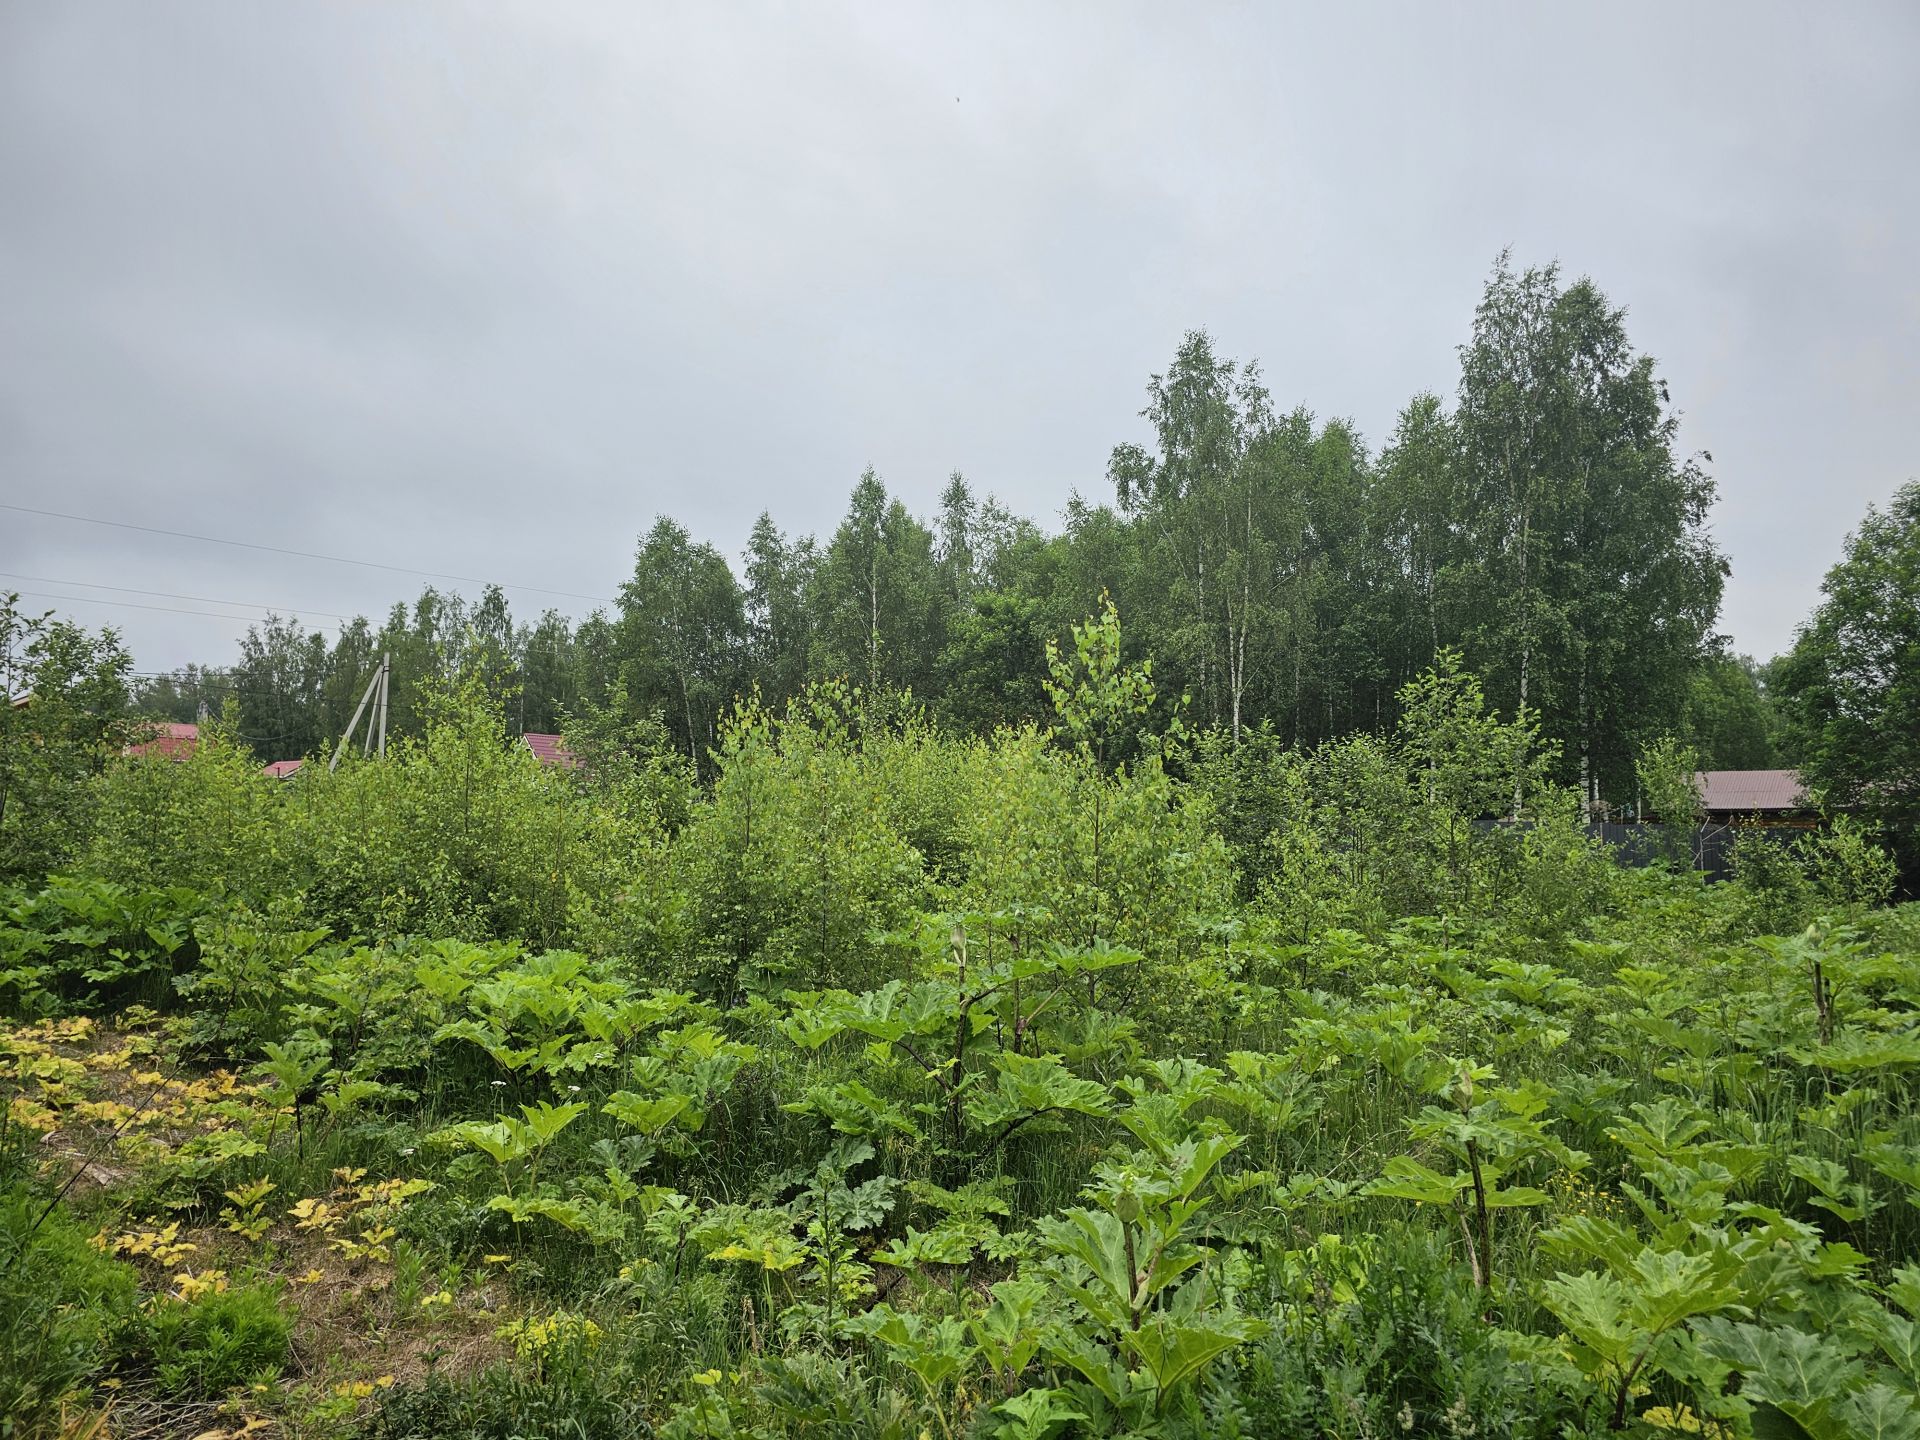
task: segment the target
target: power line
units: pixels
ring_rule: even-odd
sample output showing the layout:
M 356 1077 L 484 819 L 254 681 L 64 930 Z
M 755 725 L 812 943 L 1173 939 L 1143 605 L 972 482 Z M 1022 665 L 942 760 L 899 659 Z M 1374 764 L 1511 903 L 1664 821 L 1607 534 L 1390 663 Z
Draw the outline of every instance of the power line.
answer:
M 208 696 L 221 695 L 244 696 L 300 705 L 325 705 L 326 697 L 303 693 L 296 686 L 283 690 L 276 690 L 234 686 L 208 685 L 199 693 L 192 689 L 175 693 L 186 695 L 202 693 Z M 129 676 L 137 679 L 170 678 L 154 675 L 150 672 L 128 672 Z
M 82 596 L 59 595 L 48 592 L 20 591 L 20 595 L 66 602 L 88 603 L 113 607 L 201 616 L 254 625 L 259 623 L 259 616 L 236 616 L 212 611 L 189 609 L 180 607 L 151 605 L 128 601 Z
M 303 614 L 349 622 L 357 617 L 297 607 L 265 605 L 248 602 L 233 602 L 218 598 L 158 591 L 93 582 L 16 574 L 12 572 L 0 572 L 5 578 L 33 583 L 53 583 L 82 588 L 105 590 L 123 593 L 266 611 L 269 615 L 284 614 L 294 619 Z M 44 595 L 46 592 L 25 592 Z
M 305 551 L 251 542 L 179 531 L 17 505 L 0 503 L 0 509 L 46 517 L 278 554 L 476 585 L 497 584 L 502 588 L 574 599 L 602 605 L 618 604 L 612 599 L 547 588 L 486 581 L 478 578 Z
M 160 597 L 202 601 L 206 603 L 264 610 L 271 617 L 279 613 L 292 620 L 299 620 L 303 615 L 334 619 L 345 625 L 360 623 L 368 625 L 368 644 L 374 644 L 385 631 L 373 632 L 367 616 L 347 616 L 330 612 L 232 602 L 219 599 L 106 585 L 95 582 L 56 580 L 0 572 L 9 578 L 64 584 Z M 39 598 L 194 615 L 244 622 L 253 627 L 261 623 L 261 617 L 223 615 L 216 612 L 148 605 L 99 597 L 62 595 L 51 592 L 20 591 L 15 593 Z M 517 652 L 521 664 L 528 655 L 539 654 L 561 663 L 566 658 L 560 645 L 551 641 L 535 644 L 531 641 L 532 627 L 526 627 L 527 644 L 509 646 L 509 659 Z M 128 673 L 158 678 L 174 672 L 135 672 Z M 232 667 L 202 667 L 206 669 L 228 669 Z

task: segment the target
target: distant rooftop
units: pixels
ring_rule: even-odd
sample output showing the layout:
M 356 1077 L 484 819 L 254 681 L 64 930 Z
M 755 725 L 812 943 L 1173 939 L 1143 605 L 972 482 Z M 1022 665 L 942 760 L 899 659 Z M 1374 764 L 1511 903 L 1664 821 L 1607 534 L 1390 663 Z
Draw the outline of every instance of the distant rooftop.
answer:
M 148 738 L 129 745 L 122 751 L 125 756 L 173 760 L 181 760 L 192 754 L 198 745 L 199 729 L 198 724 L 177 722 L 146 722 L 140 729 Z
M 1711 813 L 1743 814 L 1802 810 L 1810 806 L 1796 770 L 1787 769 L 1763 769 L 1759 770 L 1717 770 L 1696 772 L 1696 781 L 1704 808 Z
M 268 777 L 278 780 L 288 779 L 301 768 L 304 762 L 300 759 L 275 761 L 262 767 L 262 773 Z
M 536 732 L 526 732 L 522 738 L 537 761 L 544 766 L 557 766 L 575 769 L 580 763 L 577 757 L 565 747 L 559 734 Z

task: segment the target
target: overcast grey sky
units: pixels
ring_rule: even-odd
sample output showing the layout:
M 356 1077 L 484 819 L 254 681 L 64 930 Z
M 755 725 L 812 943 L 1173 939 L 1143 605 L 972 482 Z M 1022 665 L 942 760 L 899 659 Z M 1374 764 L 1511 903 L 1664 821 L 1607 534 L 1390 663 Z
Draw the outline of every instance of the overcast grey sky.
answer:
M 1415 391 L 1451 392 L 1477 294 L 1499 249 L 1592 276 L 1628 313 L 1721 486 L 1714 528 L 1734 567 L 1721 627 L 1760 656 L 1784 646 L 1862 510 L 1920 471 L 1920 6 L 1888 5 L 835 5 L 13 3 L 0 6 L 0 501 L 591 595 L 615 595 L 639 532 L 663 511 L 734 555 L 762 507 L 788 529 L 830 531 L 865 464 L 924 513 L 953 468 L 1052 527 L 1071 490 L 1102 499 L 1108 450 L 1141 432 L 1143 385 L 1189 327 L 1209 327 L 1225 353 L 1263 360 L 1276 400 L 1351 418 L 1375 446 Z M 420 578 L 0 512 L 0 586 L 186 609 L 215 607 L 136 590 L 273 605 L 321 623 L 417 594 Z M 230 658 L 243 621 L 75 603 L 72 615 L 122 627 L 143 669 Z M 519 614 L 554 600 L 511 589 Z

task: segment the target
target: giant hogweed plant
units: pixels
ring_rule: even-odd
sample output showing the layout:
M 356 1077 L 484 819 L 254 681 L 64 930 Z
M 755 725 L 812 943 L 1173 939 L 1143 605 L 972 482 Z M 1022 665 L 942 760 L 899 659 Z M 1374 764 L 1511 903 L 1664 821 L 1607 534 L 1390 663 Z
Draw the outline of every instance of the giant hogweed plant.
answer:
M 1622 1187 L 1642 1216 L 1643 1228 L 1592 1215 L 1566 1217 L 1542 1237 L 1549 1254 L 1598 1268 L 1561 1272 L 1542 1286 L 1542 1300 L 1566 1328 L 1570 1356 L 1588 1381 L 1610 1429 L 1626 1429 L 1636 1400 L 1651 1394 L 1656 1380 L 1681 1389 L 1702 1413 L 1761 1432 L 1815 1436 L 1920 1435 L 1920 1398 L 1915 1392 L 1917 1278 L 1911 1268 L 1897 1270 L 1883 1292 L 1899 1309 L 1878 1303 L 1866 1254 L 1769 1205 L 1733 1199 L 1734 1175 L 1708 1157 L 1699 1133 L 1688 1126 L 1689 1138 L 1661 1155 L 1636 1142 L 1642 1182 Z
M 1514 1183 L 1515 1177 L 1550 1167 L 1569 1174 L 1585 1167 L 1588 1157 L 1553 1138 L 1542 1119 L 1552 1100 L 1552 1089 L 1534 1080 L 1495 1089 L 1493 1069 L 1466 1061 L 1436 1089 L 1447 1105 L 1427 1104 L 1409 1125 L 1409 1137 L 1427 1151 L 1452 1163 L 1442 1171 L 1410 1155 L 1392 1157 L 1380 1178 L 1366 1188 L 1372 1195 L 1452 1208 L 1462 1234 L 1474 1285 L 1484 1291 L 1494 1284 L 1494 1216 L 1501 1210 L 1545 1205 L 1551 1196 L 1536 1185 Z
M 913 1376 L 942 1433 L 951 1434 L 951 1386 L 982 1369 L 1007 1398 L 996 1406 L 1003 1436 L 1045 1436 L 1079 1421 L 1101 1432 L 1147 1433 L 1166 1413 L 1191 1403 L 1198 1378 L 1213 1362 L 1262 1333 L 1263 1321 L 1242 1311 L 1237 1298 L 1250 1264 L 1237 1249 L 1210 1244 L 1205 1216 L 1215 1200 L 1216 1169 L 1245 1139 L 1191 1113 L 1221 1087 L 1219 1070 L 1171 1060 L 1119 1081 L 1112 1117 L 1136 1143 L 1099 1163 L 1078 1204 L 1035 1221 L 1036 1255 L 1017 1277 L 994 1284 L 982 1307 L 965 1304 L 943 1316 L 920 1315 L 880 1301 L 855 1325 L 894 1363 Z M 1029 1369 L 1045 1360 L 1054 1384 L 1029 1379 Z
M 971 954 L 965 928 L 956 920 L 949 927 L 947 953 L 923 980 L 894 982 L 860 995 L 839 991 L 791 994 L 780 1032 L 802 1050 L 815 1050 L 848 1035 L 866 1039 L 862 1055 L 891 1097 L 855 1077 L 810 1087 L 788 1110 L 818 1117 L 840 1133 L 869 1136 L 897 1135 L 926 1148 L 945 1184 L 987 1160 L 1023 1130 L 1032 1134 L 1067 1115 L 1100 1116 L 1110 1108 L 1106 1087 L 1075 1074 L 1058 1050 L 1040 1050 L 1042 1036 L 1076 1049 L 1084 1062 L 1126 1035 L 1087 1007 L 1080 983 L 1102 971 L 1140 962 L 1139 954 L 1103 944 L 1082 948 L 1003 944 L 997 953 Z
M 626 1085 L 605 1095 L 598 1107 L 619 1129 L 590 1147 L 601 1172 L 540 1183 L 540 1157 L 561 1132 L 594 1107 L 586 1100 L 521 1103 L 519 1117 L 503 1113 L 490 1121 L 468 1120 L 438 1131 L 431 1139 L 482 1153 L 495 1164 L 499 1187 L 486 1206 L 507 1215 L 518 1231 L 523 1222 L 538 1216 L 597 1244 L 623 1243 L 651 1221 L 667 1193 L 657 1186 L 643 1186 L 637 1178 L 663 1153 L 684 1159 L 705 1123 L 709 1109 L 757 1053 L 754 1046 L 730 1039 L 710 1021 L 696 1017 L 704 1011 L 685 994 L 663 993 L 643 998 L 625 996 L 586 1028 L 587 1037 L 557 1051 L 565 1074 L 582 1046 L 588 1047 L 595 1066 L 610 1062 L 623 1049 L 632 1048 L 624 1073 Z M 686 1024 L 667 1028 L 666 1020 L 686 1018 Z
M 196 920 L 208 907 L 207 899 L 187 887 L 139 888 L 89 876 L 53 875 L 40 890 L 0 889 L 0 1012 L 34 1016 L 118 1007 L 134 1001 L 155 1003 L 165 999 L 179 961 L 195 957 Z
M 1564 1216 L 1541 1237 L 1549 1256 L 1595 1268 L 1562 1271 L 1542 1285 L 1541 1299 L 1565 1327 L 1570 1352 L 1610 1429 L 1624 1429 L 1659 1387 L 1688 1396 L 1686 1406 L 1653 1405 L 1644 1413 L 1664 1421 L 1683 1412 L 1711 1418 L 1733 1434 L 1920 1436 L 1920 1395 L 1916 1395 L 1914 1306 L 1920 1295 L 1910 1267 L 1896 1267 L 1878 1284 L 1871 1256 L 1853 1244 L 1874 1234 L 1874 1216 L 1892 1203 L 1915 1206 L 1910 1107 L 1887 1108 L 1888 1093 L 1907 1091 L 1914 1023 L 1911 957 L 1869 955 L 1851 936 L 1818 927 L 1745 951 L 1744 989 L 1728 993 L 1718 972 L 1686 977 L 1646 966 L 1616 969 L 1616 1009 L 1603 1018 L 1610 1053 L 1671 1087 L 1656 1099 L 1632 1102 L 1605 1130 L 1633 1177 L 1618 1184 L 1639 1221 L 1592 1213 Z M 1882 1115 L 1898 1115 L 1903 1129 L 1883 1128 Z

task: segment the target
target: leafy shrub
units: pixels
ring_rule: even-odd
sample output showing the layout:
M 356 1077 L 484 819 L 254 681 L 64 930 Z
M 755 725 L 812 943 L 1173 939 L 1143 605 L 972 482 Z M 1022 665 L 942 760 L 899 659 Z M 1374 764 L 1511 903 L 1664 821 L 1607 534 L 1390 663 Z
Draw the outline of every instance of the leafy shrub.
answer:
M 1893 858 L 1849 818 L 1841 816 L 1827 828 L 1786 840 L 1777 832 L 1751 828 L 1736 837 L 1732 852 L 1732 868 L 1739 897 L 1750 907 L 1749 925 L 1762 933 L 1787 933 L 1802 928 L 1819 914 L 1852 914 L 1884 903 L 1892 896 L 1898 876 Z
M 175 1394 L 214 1398 L 243 1383 L 276 1377 L 288 1360 L 291 1318 L 281 1309 L 277 1287 L 259 1284 L 208 1291 L 191 1300 L 161 1300 L 148 1318 L 148 1355 L 161 1388 Z
M 284 1039 L 287 1027 L 284 1011 L 291 997 L 288 986 L 298 965 L 328 935 L 326 929 L 301 927 L 298 903 L 291 897 L 278 897 L 261 915 L 243 904 L 201 920 L 195 931 L 201 960 L 197 968 L 177 981 L 176 987 L 195 1009 L 195 1041 L 229 1054 L 249 1054 L 262 1042 Z
M 545 944 L 564 943 L 583 895 L 601 901 L 626 889 L 632 866 L 645 861 L 655 821 L 632 807 L 606 805 L 573 777 L 544 769 L 523 746 L 509 743 L 501 710 L 473 676 L 428 697 L 425 734 L 400 741 L 378 762 L 349 756 L 337 771 L 310 764 L 291 785 L 268 779 L 228 727 L 209 727 L 196 751 L 176 764 L 119 764 L 102 776 L 88 871 L 125 884 L 155 872 L 264 910 L 275 901 L 297 903 L 307 922 L 341 935 L 488 934 Z
M 33 1435 L 51 1424 L 65 1398 L 81 1388 L 114 1357 L 136 1322 L 138 1299 L 137 1277 L 133 1268 L 94 1249 L 86 1233 L 59 1211 L 48 1212 L 46 1199 L 17 1183 L 0 1194 L 0 1435 Z
M 841 984 L 876 975 L 881 963 L 870 936 L 900 924 L 918 895 L 923 859 L 889 821 L 885 776 L 864 762 L 855 735 L 855 697 L 841 686 L 823 686 L 795 701 L 779 719 L 750 703 L 728 723 L 717 752 L 713 797 L 677 843 L 701 900 L 698 951 L 688 970 L 667 978 L 698 987 L 725 1003 L 745 988 Z
M 134 887 L 93 876 L 54 876 L 43 889 L 0 892 L 0 1008 L 19 1014 L 49 1014 L 61 1011 L 117 1008 L 134 1003 L 162 1003 L 169 998 L 176 969 L 191 965 L 199 953 L 193 925 L 206 903 L 193 889 Z
M 237 732 L 235 715 L 202 727 L 196 747 L 169 762 L 125 757 L 107 768 L 93 785 L 94 823 L 82 870 L 122 884 L 138 885 L 157 875 L 210 894 L 263 898 L 277 890 L 298 891 L 285 862 L 286 845 L 277 832 L 288 818 L 287 796 L 279 783 L 266 777 Z
M 1256 903 L 1290 939 L 1304 940 L 1331 926 L 1377 936 L 1399 919 L 1428 914 L 1468 920 L 1497 917 L 1511 928 L 1544 937 L 1561 935 L 1609 903 L 1615 872 L 1608 853 L 1585 835 L 1580 797 L 1546 779 L 1555 753 L 1541 740 L 1535 715 L 1503 721 L 1489 711 L 1479 681 L 1459 668 L 1458 657 L 1444 652 L 1438 665 L 1400 690 L 1401 721 L 1390 736 L 1359 735 L 1325 744 L 1309 753 L 1258 748 L 1241 767 L 1217 755 L 1203 758 L 1202 783 L 1227 793 L 1240 833 L 1263 838 L 1265 874 Z
M 96 796 L 90 782 L 136 734 L 126 715 L 132 657 L 111 629 L 96 634 L 70 622 L 23 611 L 17 594 L 0 588 L 0 882 L 35 884 L 49 872 L 72 864 L 86 847 Z M 30 704 L 8 704 L 25 691 L 31 695 Z
M 1434 1236 L 1397 1228 L 1378 1235 L 1325 1236 L 1303 1250 L 1271 1251 L 1260 1280 L 1282 1319 L 1263 1341 L 1249 1347 L 1236 1371 L 1218 1378 L 1208 1398 L 1218 1435 L 1264 1440 L 1306 1440 L 1397 1434 L 1477 1436 L 1477 1440 L 1546 1440 L 1578 1433 L 1578 1398 L 1537 1365 L 1510 1353 L 1508 1341 L 1474 1303 L 1468 1277 Z

